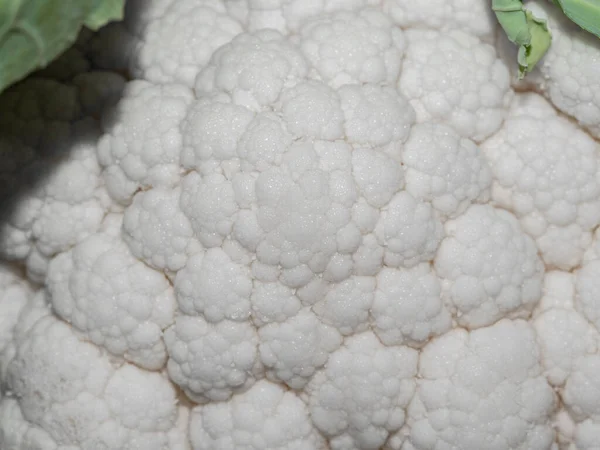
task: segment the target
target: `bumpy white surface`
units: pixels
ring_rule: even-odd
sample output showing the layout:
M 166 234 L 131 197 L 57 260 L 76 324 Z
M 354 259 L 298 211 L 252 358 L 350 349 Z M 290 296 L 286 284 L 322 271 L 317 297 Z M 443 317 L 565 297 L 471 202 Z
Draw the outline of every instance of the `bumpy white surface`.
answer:
M 405 45 L 403 32 L 398 28 L 393 26 L 387 17 L 379 10 L 372 7 L 356 12 L 342 12 L 317 18 L 307 23 L 300 31 L 301 49 L 318 76 L 334 87 L 352 83 L 381 83 L 392 84 L 397 78 L 400 70 L 402 57 Z
M 492 46 L 461 30 L 444 31 L 415 29 L 406 32 L 408 43 L 405 60 L 399 82 L 399 90 L 408 97 L 417 113 L 417 121 L 422 122 L 431 120 L 444 122 L 452 126 L 460 135 L 479 142 L 498 130 L 506 114 L 506 109 L 512 93 L 509 88 L 510 80 L 506 66 L 497 59 L 495 50 Z
M 15 398 L 6 398 L 0 402 L 0 443 L 2 447 L 9 450 L 25 448 L 34 448 L 42 450 L 54 450 L 57 448 L 56 444 L 47 432 L 33 425 L 23 417 L 19 403 Z
M 35 292 L 31 285 L 24 280 L 22 275 L 19 270 L 6 264 L 0 265 L 0 291 L 1 295 L 0 308 L 0 355 L 12 344 L 14 330 L 19 318 L 21 312 Z
M 258 338 L 254 329 L 250 324 L 230 321 L 222 321 L 216 324 L 210 324 L 200 317 L 182 316 L 165 332 L 165 340 L 170 358 L 167 368 L 171 379 L 181 387 L 191 399 L 199 402 L 228 400 L 235 391 L 242 391 L 253 384 L 255 380 L 253 372 L 261 370 L 257 358 L 257 350 Z
M 125 20 L 93 36 L 86 32 L 56 64 L 0 96 L 0 444 L 6 450 L 597 450 L 600 446 L 600 203 L 595 88 L 598 43 L 550 19 L 556 41 L 538 70 L 512 87 L 505 45 L 486 4 L 475 0 L 411 2 L 398 0 L 128 0 Z M 549 7 L 528 1 L 538 12 Z
M 151 186 L 171 186 L 177 183 L 180 177 L 179 156 L 182 138 L 177 125 L 185 115 L 187 108 L 193 97 L 191 92 L 187 87 L 175 84 L 155 85 L 145 81 L 136 81 L 129 84 L 124 93 L 124 100 L 120 101 L 118 107 L 103 119 L 104 130 L 108 131 L 99 142 L 98 151 L 98 158 L 104 169 L 104 175 L 110 195 L 118 202 L 125 204 L 131 203 L 131 198 L 138 189 Z
M 299 313 L 283 323 L 272 323 L 261 328 L 259 332 L 260 345 L 259 347 L 261 360 L 267 369 L 267 377 L 276 381 L 281 381 L 294 389 L 302 389 L 318 369 L 328 361 L 329 354 L 340 346 L 342 338 L 336 329 L 320 322 L 316 315 L 307 309 Z
M 432 272 L 427 264 L 422 264 L 411 269 L 405 270 L 386 268 L 379 273 L 377 279 L 377 289 L 371 310 L 373 330 L 385 345 L 397 345 L 401 344 L 419 346 L 428 341 L 432 336 L 439 335 L 449 330 L 451 326 L 451 314 L 443 304 L 441 297 L 441 285 L 438 278 Z
M 489 448 L 494 449 L 549 449 L 553 440 L 553 429 L 548 421 L 555 405 L 554 392 L 543 376 L 539 360 L 539 352 L 532 327 L 523 321 L 504 320 L 492 326 L 469 333 L 464 330 L 453 330 L 424 348 L 420 362 L 420 374 L 423 379 L 409 408 L 408 419 L 411 424 L 411 437 L 407 449 Z
M 585 250 L 591 239 L 591 232 L 600 222 L 600 146 L 587 134 L 566 118 L 558 115 L 549 103 L 535 93 L 519 97 L 513 105 L 509 116 L 502 129 L 485 143 L 483 148 L 494 173 L 492 197 L 497 204 L 514 212 L 520 220 L 523 227 L 537 242 L 547 265 L 567 270 L 580 265 Z
M 332 449 L 359 448 L 377 448 L 384 444 L 389 434 L 399 429 L 405 422 L 405 409 L 414 392 L 417 361 L 417 351 L 404 347 L 385 347 L 371 331 L 347 338 L 344 347 L 331 355 L 328 365 L 314 377 L 307 389 L 309 396 L 309 405 L 312 419 L 318 429 L 328 436 Z
M 419 263 L 432 260 L 444 234 L 441 222 L 437 218 L 430 203 L 420 201 L 416 199 L 406 191 L 396 194 L 383 209 L 374 231 L 378 242 L 385 250 L 383 259 L 386 265 L 393 267 L 411 267 Z
M 185 167 L 194 168 L 200 171 L 210 172 L 215 170 L 215 165 L 236 155 L 236 148 L 246 129 L 252 124 L 247 133 L 251 134 L 253 129 L 259 127 L 252 122 L 254 114 L 243 107 L 231 103 L 231 99 L 226 95 L 218 95 L 207 98 L 202 97 L 193 103 L 189 109 L 185 119 L 181 125 L 183 137 L 183 149 L 181 153 L 181 162 Z M 219 133 L 219 129 L 228 127 L 229 133 Z M 269 129 L 269 134 L 274 134 L 272 129 Z
M 553 42 L 547 53 L 533 73 L 534 82 L 540 85 L 538 89 L 548 98 L 557 109 L 572 117 L 595 138 L 600 137 L 600 78 L 597 70 L 600 59 L 600 51 L 595 36 L 581 29 L 557 11 L 554 5 L 535 0 L 528 7 L 534 11 L 537 16 L 547 19 L 552 33 Z
M 198 253 L 188 260 L 188 264 L 178 272 L 175 281 L 175 287 L 179 309 L 187 315 L 201 315 L 211 322 L 218 322 L 224 319 L 243 321 L 250 316 L 250 298 L 253 288 L 250 270 L 246 267 L 236 263 L 220 248 L 213 248 L 204 253 Z
M 313 310 L 323 321 L 336 327 L 341 334 L 346 335 L 350 335 L 366 330 L 368 326 L 369 312 L 372 306 L 377 283 L 375 277 L 361 276 L 353 276 L 343 281 L 331 285 L 328 290 L 320 301 L 314 305 Z
M 194 450 L 228 450 L 232 448 L 244 450 L 278 450 L 313 449 L 324 448 L 325 442 L 311 423 L 307 406 L 291 391 L 286 391 L 280 386 L 264 380 L 255 385 L 247 392 L 235 397 L 230 403 L 217 403 L 198 407 L 192 410 L 190 425 L 190 439 Z
M 158 369 L 165 365 L 166 349 L 162 338 L 163 330 L 172 322 L 175 311 L 175 295 L 165 276 L 149 268 L 131 254 L 123 241 L 119 239 L 120 220 L 110 216 L 105 223 L 106 230 L 86 239 L 72 249 L 54 258 L 50 264 L 46 281 L 51 303 L 57 314 L 83 333 L 92 342 L 145 368 Z
M 304 78 L 308 70 L 308 65 L 297 48 L 290 43 L 279 33 L 270 29 L 265 29 L 252 34 L 240 34 L 229 43 L 219 48 L 213 55 L 208 65 L 196 78 L 195 87 L 197 94 L 205 94 L 217 90 L 222 90 L 232 95 L 237 102 L 251 109 L 258 109 L 277 100 L 280 90 L 288 83 Z
M 192 87 L 197 74 L 208 62 L 213 52 L 242 31 L 241 25 L 225 13 L 225 7 L 221 2 L 208 0 L 178 0 L 170 3 L 163 13 L 145 27 L 137 37 L 137 46 L 132 49 L 131 70 L 135 76 L 157 83 L 166 83 L 177 82 Z
M 231 15 L 244 23 L 249 31 L 253 31 L 266 27 L 276 29 L 286 34 L 298 31 L 300 27 L 310 19 L 323 15 L 329 15 L 342 11 L 357 11 L 367 6 L 378 6 L 381 0 L 322 0 L 307 2 L 303 0 L 236 0 L 226 2 L 226 6 Z
M 544 282 L 544 296 L 541 301 L 533 324 L 537 333 L 541 351 L 543 355 L 543 365 L 549 382 L 555 386 L 563 386 L 566 380 L 579 360 L 589 354 L 594 354 L 598 349 L 599 340 L 600 336 L 594 326 L 587 321 L 585 316 L 575 309 L 575 285 L 576 277 L 570 273 L 559 271 L 547 272 Z
M 136 443 L 150 449 L 162 449 L 169 445 L 169 435 L 176 422 L 178 411 L 175 403 L 176 393 L 171 384 L 159 373 L 146 371 L 128 364 L 117 368 L 112 366 L 98 347 L 78 339 L 68 324 L 50 316 L 46 316 L 38 320 L 21 339 L 17 346 L 17 352 L 10 366 L 7 377 L 19 402 L 21 412 L 31 428 L 38 427 L 49 435 L 57 446 L 81 448 L 129 448 Z
M 373 84 L 367 84 L 359 85 L 351 84 L 342 86 L 339 90 L 345 121 L 345 130 L 347 138 L 352 143 L 371 146 L 383 146 L 394 141 L 404 142 L 408 135 L 409 129 L 415 119 L 415 114 L 404 97 L 399 95 L 390 87 L 380 87 Z
M 453 217 L 463 212 L 469 204 L 475 202 L 484 203 L 489 201 L 492 174 L 488 163 L 477 146 L 470 139 L 462 138 L 450 127 L 440 124 L 426 123 L 414 126 L 402 154 L 402 161 L 406 168 L 405 176 L 406 190 L 416 198 L 429 201 L 436 210 L 444 216 Z
M 435 263 L 435 268 L 442 280 L 445 299 L 459 323 L 470 328 L 489 325 L 504 317 L 526 317 L 541 297 L 541 289 L 544 267 L 537 254 L 537 250 L 532 239 L 523 232 L 514 216 L 507 212 L 487 205 L 472 205 L 461 217 L 445 222 L 447 237 L 442 241 Z
M 132 254 L 153 268 L 172 274 L 183 268 L 186 264 L 188 257 L 196 253 L 200 248 L 200 244 L 194 235 L 191 224 L 179 207 L 180 189 L 157 188 L 147 191 L 143 191 L 135 195 L 131 205 L 126 211 L 123 218 L 123 239 L 127 244 Z
M 488 42 L 493 42 L 498 25 L 488 4 L 477 0 L 431 0 L 427 2 L 416 2 L 409 0 L 382 0 L 383 10 L 402 28 L 423 28 L 440 29 L 446 31 L 454 29 L 463 30 Z
M 575 306 L 583 315 L 596 329 L 600 331 L 600 315 L 598 311 L 598 293 L 600 289 L 600 260 L 597 259 L 586 262 L 576 273 L 575 286 L 576 290 L 575 301 Z

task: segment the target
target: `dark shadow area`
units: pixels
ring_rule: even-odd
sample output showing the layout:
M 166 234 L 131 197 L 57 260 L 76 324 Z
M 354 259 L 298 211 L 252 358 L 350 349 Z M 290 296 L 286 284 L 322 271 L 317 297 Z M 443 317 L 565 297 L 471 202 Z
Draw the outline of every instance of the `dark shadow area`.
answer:
M 16 259 L 7 254 L 6 237 L 9 229 L 28 227 L 40 205 L 35 197 L 44 198 L 44 185 L 60 164 L 70 159 L 73 149 L 84 144 L 97 145 L 99 133 L 80 133 L 81 122 L 94 122 L 97 129 L 101 131 L 100 122 L 101 116 L 114 108 L 119 99 L 125 81 L 129 78 L 126 67 L 128 52 L 132 47 L 133 35 L 128 32 L 141 26 L 149 2 L 142 0 L 129 0 L 126 4 L 124 21 L 108 25 L 95 34 L 83 28 L 75 44 L 47 67 L 34 73 L 0 94 L 0 260 L 5 261 Z M 104 78 L 106 83 L 114 83 L 116 77 L 104 77 L 107 71 L 121 76 L 120 88 L 101 86 Z M 22 254 L 17 259 L 24 259 Z

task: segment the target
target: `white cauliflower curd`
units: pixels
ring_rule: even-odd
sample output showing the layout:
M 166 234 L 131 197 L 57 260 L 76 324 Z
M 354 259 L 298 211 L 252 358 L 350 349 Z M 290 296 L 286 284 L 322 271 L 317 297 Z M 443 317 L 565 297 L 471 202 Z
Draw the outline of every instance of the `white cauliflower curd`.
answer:
M 576 31 L 554 14 L 551 3 L 536 2 L 537 11 L 548 16 L 555 44 L 525 82 L 516 81 L 511 59 L 488 6 L 480 0 L 129 0 L 125 19 L 81 40 L 56 63 L 0 95 L 0 450 L 600 450 L 600 111 L 600 41 Z

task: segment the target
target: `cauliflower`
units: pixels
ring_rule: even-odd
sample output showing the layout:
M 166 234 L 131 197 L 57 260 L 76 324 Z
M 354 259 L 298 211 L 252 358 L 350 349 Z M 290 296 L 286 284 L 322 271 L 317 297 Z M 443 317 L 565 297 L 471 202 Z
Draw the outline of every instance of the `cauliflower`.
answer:
M 233 448 L 242 450 L 317 449 L 325 447 L 325 440 L 312 425 L 307 405 L 293 393 L 285 390 L 282 386 L 262 380 L 249 390 L 237 396 L 228 403 L 215 403 L 197 407 L 192 410 L 190 421 L 190 442 L 192 448 L 200 450 L 228 450 Z M 247 417 L 255 417 L 257 421 L 246 421 Z M 222 422 L 223 417 L 229 418 L 226 424 Z
M 133 445 L 142 445 L 149 449 L 165 449 L 175 434 L 185 431 L 177 427 L 178 410 L 175 390 L 171 383 L 160 373 L 147 371 L 129 364 L 114 366 L 99 347 L 80 339 L 68 324 L 50 315 L 40 318 L 26 331 L 17 344 L 16 354 L 9 365 L 6 381 L 11 387 L 11 393 L 18 401 L 20 408 L 16 411 L 10 404 L 13 397 L 5 397 L 6 409 L 12 409 L 11 419 L 25 422 L 22 427 L 26 435 L 46 433 L 48 438 L 42 443 L 47 446 L 73 446 L 84 448 L 129 448 Z
M 547 56 L 525 81 L 511 80 L 512 60 L 487 4 L 474 0 L 411 2 L 404 0 L 129 0 L 124 20 L 94 33 L 85 32 L 58 62 L 1 94 L 0 105 L 0 450 L 597 450 L 600 446 L 600 169 L 594 86 L 600 85 L 594 58 L 600 47 L 557 18 L 549 5 L 530 2 L 537 12 L 547 14 L 555 41 Z
M 554 108 L 538 95 L 531 93 L 517 98 L 503 127 L 482 146 L 494 174 L 492 197 L 497 204 L 514 212 L 527 232 L 534 238 L 547 266 L 568 270 L 581 264 L 584 252 L 590 244 L 592 231 L 600 222 L 600 156 L 597 142 L 567 119 L 558 115 Z
M 504 317 L 514 318 L 528 315 L 540 298 L 544 267 L 539 257 L 533 240 L 523 232 L 514 216 L 503 210 L 487 205 L 473 205 L 462 215 L 455 219 L 447 221 L 445 225 L 447 236 L 441 243 L 434 265 L 437 273 L 442 281 L 443 291 L 442 296 L 454 313 L 459 324 L 469 328 L 490 325 Z
M 597 71 L 600 55 L 600 49 L 597 44 L 597 37 L 583 30 L 570 21 L 556 8 L 552 8 L 548 3 L 537 0 L 528 2 L 528 6 L 536 16 L 547 20 L 552 34 L 552 44 L 544 57 L 531 74 L 531 89 L 540 92 L 551 101 L 555 108 L 571 117 L 583 128 L 596 138 L 600 137 L 600 82 L 597 76 Z M 527 80 L 519 84 L 530 84 Z
M 427 2 L 412 2 L 408 0 L 383 0 L 382 4 L 385 13 L 389 14 L 395 23 L 404 28 L 423 28 L 440 29 L 444 31 L 455 29 L 461 29 L 487 42 L 493 43 L 495 39 L 495 33 L 498 28 L 491 9 L 487 3 L 476 0 L 431 0 Z
M 162 339 L 162 330 L 172 323 L 175 310 L 175 296 L 172 288 L 163 274 L 149 268 L 133 256 L 124 242 L 119 239 L 121 222 L 118 217 L 108 217 L 105 223 L 106 229 L 84 240 L 72 249 L 57 256 L 50 263 L 46 279 L 49 301 L 57 315 L 69 323 L 89 340 L 104 347 L 111 352 L 148 369 L 158 369 L 164 366 L 166 355 L 165 345 Z
M 173 84 L 169 85 L 156 85 L 140 80 L 128 85 L 116 109 L 103 117 L 103 127 L 106 132 L 98 144 L 98 160 L 103 167 L 104 179 L 108 180 L 107 187 L 112 198 L 124 204 L 130 203 L 133 196 L 138 190 L 151 186 L 172 186 L 178 183 L 180 177 L 179 150 L 182 144 L 182 136 L 177 126 L 183 118 L 193 97 L 191 92 L 185 86 Z
M 398 77 L 405 45 L 404 35 L 400 29 L 393 26 L 383 12 L 373 8 L 367 8 L 356 12 L 343 11 L 330 15 L 319 17 L 309 21 L 300 29 L 300 48 L 318 76 L 334 87 L 352 83 L 379 83 L 392 84 Z
M 491 449 L 550 449 L 554 438 L 550 417 L 556 407 L 556 400 L 554 392 L 543 375 L 536 336 L 531 326 L 522 320 L 512 321 L 504 319 L 492 326 L 470 332 L 462 329 L 453 330 L 431 343 L 423 350 L 420 361 L 420 374 L 422 378 L 408 411 L 408 420 L 411 428 L 408 444 L 402 448 L 411 449 L 475 448 L 481 444 Z
M 241 25 L 227 14 L 223 2 L 208 0 L 180 0 L 170 2 L 161 13 L 155 19 L 148 22 L 147 26 L 135 33 L 134 47 L 131 51 L 132 56 L 129 65 L 132 75 L 156 83 L 177 82 L 191 87 L 196 76 L 201 68 L 205 66 L 216 49 L 225 44 L 242 31 Z
M 353 336 L 347 339 L 344 347 L 331 355 L 327 366 L 315 376 L 307 387 L 308 403 L 315 426 L 330 439 L 331 449 L 357 448 L 374 449 L 382 446 L 388 438 L 389 434 L 399 429 L 405 422 L 405 413 L 408 403 L 414 394 L 417 363 L 418 356 L 416 350 L 401 346 L 385 347 L 372 332 L 367 331 Z
M 96 233 L 112 204 L 97 156 L 97 142 L 101 133 L 98 121 L 86 115 L 82 104 L 84 95 L 98 107 L 121 86 L 122 79 L 100 76 L 79 86 L 62 84 L 54 80 L 32 79 L 7 92 L 0 111 L 0 150 L 3 156 L 3 163 L 0 169 L 2 186 L 0 197 L 4 212 L 0 230 L 0 255 L 6 260 L 25 262 L 30 278 L 37 282 L 43 282 L 49 261 L 54 256 L 67 250 L 81 240 Z M 18 200 L 11 195 L 15 190 L 20 191 Z M 89 92 L 95 86 L 97 92 Z
M 481 142 L 499 128 L 505 116 L 513 92 L 509 89 L 510 81 L 507 66 L 498 59 L 495 48 L 462 30 L 452 30 L 445 32 L 437 30 L 414 28 L 406 32 L 408 42 L 403 69 L 398 82 L 398 90 L 408 98 L 416 111 L 418 122 L 437 121 L 451 125 L 461 136 Z

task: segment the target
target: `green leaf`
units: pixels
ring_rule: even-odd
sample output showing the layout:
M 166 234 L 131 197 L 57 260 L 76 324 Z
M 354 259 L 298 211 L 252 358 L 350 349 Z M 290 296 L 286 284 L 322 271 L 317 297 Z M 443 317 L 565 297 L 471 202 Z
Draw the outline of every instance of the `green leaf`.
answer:
M 518 46 L 518 52 L 519 78 L 523 78 L 527 73 L 531 71 L 547 51 L 551 43 L 552 37 L 545 20 L 536 18 L 529 10 L 525 8 L 521 0 L 492 0 L 492 8 L 502 28 L 505 32 L 509 40 Z
M 553 2 L 559 6 L 567 17 L 581 28 L 599 37 L 600 37 L 600 3 L 596 0 L 553 0 Z
M 519 78 L 523 78 L 526 74 L 532 70 L 547 51 L 551 43 L 552 37 L 547 25 L 547 21 L 535 18 L 531 12 L 527 10 L 526 15 L 531 37 L 529 45 L 520 46 L 518 54 L 519 72 Z
M 123 17 L 124 0 L 104 0 L 96 3 L 99 3 L 86 18 L 84 25 L 91 30 L 95 31 L 106 24 L 108 22 L 121 20 Z
M 94 30 L 113 20 L 119 20 L 123 17 L 124 0 L 0 0 L 0 92 L 13 83 L 20 80 L 33 71 L 44 67 L 70 46 L 76 39 L 81 27 L 85 25 Z

